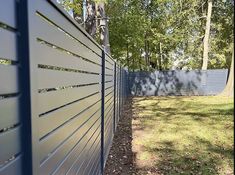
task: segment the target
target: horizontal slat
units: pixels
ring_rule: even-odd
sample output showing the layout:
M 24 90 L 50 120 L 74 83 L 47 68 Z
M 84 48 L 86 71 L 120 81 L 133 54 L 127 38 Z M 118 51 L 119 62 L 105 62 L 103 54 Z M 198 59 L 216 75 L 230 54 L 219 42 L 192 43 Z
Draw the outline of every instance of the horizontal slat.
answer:
M 3 94 L 7 94 L 16 93 L 18 92 L 18 88 L 17 73 L 17 68 L 16 66 L 0 65 L 0 95 Z
M 39 136 L 40 138 L 43 136 L 56 128 L 73 117 L 99 100 L 101 96 L 99 92 L 98 94 L 94 95 L 77 102 L 73 103 L 72 104 L 65 107 L 59 109 L 53 112 L 47 114 L 42 117 L 39 118 L 39 126 L 40 124 L 39 131 Z
M 113 86 L 114 86 L 114 81 L 110 81 L 110 82 L 105 83 L 105 88 L 107 88 Z
M 105 109 L 106 107 L 110 102 L 114 100 L 113 97 L 114 96 L 113 93 L 108 93 L 110 94 L 106 96 L 105 99 Z
M 47 69 L 43 69 L 39 68 L 38 71 L 38 88 L 41 89 L 47 88 L 64 87 L 69 86 L 86 84 L 93 83 L 99 83 L 101 79 L 99 75 L 94 74 L 90 74 L 75 72 L 62 71 Z
M 114 111 L 113 108 L 113 104 L 111 104 L 109 108 L 108 108 L 106 113 L 105 116 L 105 126 L 107 124 L 107 120 L 110 118 L 113 118 Z
M 16 43 L 17 45 L 16 40 L 16 34 L 13 32 L 6 30 L 2 28 L 0 28 L 0 58 L 2 58 L 16 61 L 17 59 L 16 52 L 17 54 L 16 50 L 17 52 Z M 1 7 L 3 6 L 2 4 Z
M 112 92 L 114 95 L 114 88 L 111 86 L 109 86 L 108 89 L 105 90 L 105 96 L 110 93 Z
M 16 28 L 16 7 L 15 9 L 16 4 L 15 0 L 4 0 L 6 1 L 2 1 L 0 7 L 0 22 L 2 22 L 14 28 Z
M 101 162 L 99 161 L 97 161 L 96 166 L 94 168 L 92 173 L 93 175 L 97 175 L 101 174 L 100 165 L 101 167 Z
M 40 160 L 42 160 L 44 158 L 51 152 L 61 143 L 73 133 L 77 129 L 79 129 L 79 133 L 81 133 L 85 132 L 87 128 L 95 118 L 99 117 L 100 112 L 97 112 L 93 117 L 92 115 L 98 110 L 100 106 L 100 102 L 94 106 L 80 115 L 78 116 L 77 116 L 64 125 L 59 128 L 54 132 L 40 142 Z M 82 125 L 83 125 L 80 129 L 78 128 Z
M 62 90 L 53 91 L 44 93 L 40 93 L 38 97 L 39 102 L 38 107 L 40 114 L 62 106 L 80 99 L 97 92 L 100 90 L 100 85 L 98 84 L 94 85 L 92 85 L 75 88 L 73 88 Z
M 100 123 L 100 119 L 98 115 L 95 116 L 95 117 L 90 120 L 81 128 L 83 130 L 79 130 L 79 134 L 77 133 L 75 134 L 66 141 L 61 148 L 56 151 L 50 158 L 41 165 L 39 174 L 43 175 L 46 174 L 51 174 L 52 170 L 56 168 L 55 166 L 63 160 L 63 156 L 64 158 L 69 152 L 76 144 L 80 139 L 86 132 L 90 132 L 90 134 L 91 135 L 85 136 L 89 138 L 96 130 L 94 130 L 98 127 Z M 84 144 L 83 142 L 82 144 Z
M 84 60 L 83 59 L 72 55 L 65 52 L 59 51 L 61 50 L 51 48 L 51 47 L 44 44 L 38 43 L 37 46 L 37 50 L 36 48 L 35 53 L 37 56 L 37 60 L 38 64 L 48 65 L 52 65 L 54 66 L 67 68 L 72 69 L 76 69 L 81 70 L 98 73 L 101 73 L 101 66 Z
M 105 76 L 105 81 L 113 81 L 113 76 Z
M 59 30 L 58 29 L 57 27 L 53 26 L 44 20 L 38 17 L 35 24 L 37 25 L 36 31 L 35 31 L 38 38 L 48 42 L 49 43 L 61 48 L 72 53 L 90 60 L 98 64 L 100 64 L 101 58 L 93 52 L 91 51 L 80 43 L 73 39 L 69 37 L 64 33 Z
M 101 174 L 99 172 L 99 170 L 96 166 L 98 163 L 99 165 L 100 160 L 100 149 L 99 149 L 95 151 L 97 152 L 96 153 L 95 156 L 93 156 L 91 165 L 89 166 L 87 174 L 92 175 L 96 174 L 95 175 Z M 95 169 L 95 173 L 93 172 L 95 167 L 96 168 L 98 169 Z M 98 144 L 100 144 L 99 142 Z
M 78 167 L 80 167 L 80 171 L 77 172 L 80 174 L 89 174 L 89 171 L 91 167 L 91 163 L 95 161 L 95 156 L 96 158 L 99 153 L 100 153 L 99 150 L 99 145 L 100 147 L 99 141 L 101 140 L 97 139 L 100 137 L 97 136 L 88 150 L 86 155 L 87 157 L 86 159 L 81 166 Z
M 88 145 L 92 145 L 91 144 L 93 141 L 92 137 L 97 137 L 100 141 L 99 135 L 100 137 L 100 126 L 99 124 L 92 136 L 90 136 L 91 134 L 91 132 L 87 132 L 82 139 L 79 144 L 77 144 L 73 151 L 67 156 L 66 157 L 63 162 L 52 175 L 66 174 L 71 169 L 73 168 L 73 165 L 80 161 L 85 159 L 87 156 L 87 155 L 83 153 L 88 149 Z
M 94 160 L 95 151 L 99 152 L 99 149 L 95 149 L 95 148 L 94 144 L 96 145 L 100 145 L 99 142 L 98 137 L 95 141 L 95 143 L 92 144 L 88 149 L 89 150 L 85 150 L 87 151 L 83 153 L 86 154 L 86 158 L 81 161 L 77 162 L 77 163 L 74 169 L 71 169 L 73 170 L 69 172 L 72 174 L 76 174 L 77 171 L 77 174 L 87 174 L 89 173 L 84 171 L 86 171 L 86 168 L 89 164 L 90 160 Z M 92 158 L 91 156 L 92 154 Z
M 19 123 L 19 105 L 18 97 L 14 97 L 10 98 L 7 98 L 0 100 L 0 130 L 4 128 L 9 127 L 18 123 Z
M 113 102 L 111 98 L 110 103 L 107 104 L 107 106 L 105 106 L 104 118 L 105 118 L 109 117 L 110 111 L 110 110 L 113 106 Z
M 115 63 L 114 59 L 111 57 L 112 56 L 106 53 L 105 56 L 113 65 Z
M 109 136 L 110 135 L 114 134 L 112 133 L 113 129 L 112 131 L 113 123 L 113 117 L 109 117 L 109 119 L 108 117 L 105 125 L 104 134 L 105 141 L 106 140 L 107 140 Z
M 37 23 L 36 21 L 35 31 L 38 38 L 45 40 L 50 43 L 55 45 L 66 50 L 73 52 L 73 53 L 83 57 L 91 59 L 91 61 L 93 61 L 99 64 L 101 60 L 100 56 L 97 55 L 89 49 L 73 38 L 60 30 L 57 29 L 59 28 L 55 26 L 50 24 L 45 20 L 38 16 L 36 19 Z M 80 32 L 78 31 L 77 31 L 78 33 Z
M 0 175 L 22 175 L 22 156 L 20 155 L 6 165 L 4 167 L 0 168 Z
M 108 93 L 110 94 L 106 96 L 105 99 L 105 108 L 106 106 L 106 105 L 110 103 L 113 99 L 110 99 L 113 97 L 113 93 Z
M 113 111 L 113 107 L 112 106 L 109 110 L 108 115 L 109 117 L 106 118 L 105 123 L 105 132 L 106 132 L 108 128 L 112 127 L 111 123 L 112 124 L 111 122 L 110 124 L 110 119 L 112 121 L 113 120 L 113 116 L 110 114 L 114 114 L 111 112 Z
M 81 154 L 81 158 L 77 159 L 76 162 L 74 162 L 72 166 L 67 173 L 72 175 L 73 174 L 77 174 L 75 173 L 81 174 L 81 170 L 80 172 L 82 166 L 87 159 L 90 157 L 88 157 L 89 151 L 88 153 L 89 147 L 90 146 L 92 145 L 92 141 L 94 140 L 90 140 L 86 146 L 88 148 L 84 150 Z M 96 140 L 100 138 L 100 132 L 98 132 L 98 136 L 95 138 L 97 138 Z
M 110 58 L 106 56 L 105 59 L 106 60 L 105 64 L 110 66 L 110 68 L 112 68 L 114 63 Z
M 13 156 L 14 156 L 20 152 L 20 127 L 16 127 L 16 128 L 10 130 L 2 133 L 0 135 L 0 141 L 1 145 L 0 150 L 0 164 L 4 163 L 5 161 L 9 159 Z
M 105 56 L 106 64 L 112 65 L 113 66 L 114 65 L 114 61 L 106 54 Z
M 113 65 L 106 61 L 105 63 L 105 67 L 108 67 L 105 69 L 105 71 L 108 70 L 107 68 L 112 69 L 113 69 Z M 112 73 L 111 72 L 111 74 L 112 74 Z
M 90 174 L 94 175 L 98 175 L 102 173 L 100 171 L 101 167 L 100 169 L 101 163 L 99 160 L 100 158 L 100 154 L 97 158 L 93 167 L 91 170 Z
M 39 1 L 41 2 L 37 4 L 37 7 L 38 11 L 51 20 L 59 26 L 65 30 L 86 45 L 93 50 L 98 54 L 99 54 L 101 57 L 102 53 L 101 49 L 97 46 L 82 33 L 78 28 L 73 25 L 71 25 L 72 23 L 68 20 L 66 19 L 62 13 L 57 10 L 46 1 Z
M 105 68 L 105 74 L 108 74 L 113 75 L 114 73 L 114 71 L 109 69 Z

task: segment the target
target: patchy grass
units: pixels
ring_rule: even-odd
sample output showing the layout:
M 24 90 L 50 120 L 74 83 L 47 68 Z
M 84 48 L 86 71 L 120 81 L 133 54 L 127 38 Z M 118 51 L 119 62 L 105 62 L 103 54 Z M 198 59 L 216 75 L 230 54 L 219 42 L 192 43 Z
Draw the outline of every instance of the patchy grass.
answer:
M 136 165 L 140 174 L 167 174 L 174 175 L 183 174 L 187 175 L 191 174 L 200 175 L 224 175 L 233 174 L 234 170 L 234 131 L 234 118 L 233 114 L 234 104 L 233 100 L 223 97 L 209 96 L 211 97 L 159 97 L 137 98 L 133 98 L 133 112 L 134 116 L 132 122 L 133 141 L 132 142 L 133 151 L 136 156 Z

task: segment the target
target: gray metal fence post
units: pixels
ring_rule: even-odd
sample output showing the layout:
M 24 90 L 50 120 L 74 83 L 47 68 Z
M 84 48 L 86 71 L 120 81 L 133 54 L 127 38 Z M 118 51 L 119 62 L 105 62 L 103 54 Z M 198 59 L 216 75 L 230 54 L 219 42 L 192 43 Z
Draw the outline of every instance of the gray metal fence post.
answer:
M 119 117 L 119 121 L 120 120 L 121 112 L 121 66 L 119 66 L 119 88 L 118 86 L 119 90 L 119 95 L 118 93 L 119 99 L 119 115 L 118 113 Z
M 115 117 L 116 113 L 116 61 L 114 64 L 114 107 L 113 122 L 113 132 L 114 134 L 116 130 L 116 126 L 115 128 L 116 124 L 116 115 Z
M 32 105 L 31 100 L 30 71 L 30 59 L 29 46 L 30 48 L 29 39 L 29 33 L 28 8 L 28 0 L 22 0 L 17 2 L 16 10 L 17 16 L 16 14 L 17 20 L 16 18 L 19 34 L 17 40 L 17 55 L 20 59 L 20 63 L 21 63 L 19 71 L 19 82 L 21 95 L 20 100 L 20 114 L 22 122 L 21 133 L 21 145 L 23 154 L 22 161 L 22 174 L 29 174 L 33 175 L 35 170 L 33 168 L 33 159 L 32 136 L 32 129 L 31 125 L 32 121 L 31 112 Z
M 104 119 L 105 97 L 105 53 L 103 49 L 102 52 L 102 66 L 101 83 L 101 87 L 102 85 L 101 90 L 101 174 L 103 175 L 104 171 Z

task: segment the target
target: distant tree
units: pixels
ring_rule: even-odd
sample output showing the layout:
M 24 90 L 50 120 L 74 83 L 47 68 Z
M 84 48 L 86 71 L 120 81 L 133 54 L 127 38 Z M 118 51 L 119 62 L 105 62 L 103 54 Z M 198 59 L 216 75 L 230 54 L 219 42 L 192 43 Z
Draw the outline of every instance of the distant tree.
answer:
M 208 64 L 208 60 L 209 44 L 210 31 L 211 23 L 212 7 L 213 3 L 212 5 L 212 0 L 208 0 L 208 8 L 207 12 L 206 23 L 205 34 L 204 39 L 203 54 L 203 59 L 202 70 L 207 70 Z
M 84 27 L 87 32 L 103 46 L 106 52 L 110 54 L 109 36 L 108 25 L 108 19 L 105 14 L 105 1 L 99 0 L 94 1 L 92 0 L 60 0 L 61 4 L 68 10 L 72 9 L 74 18 L 82 27 Z M 86 11 L 85 12 L 85 13 L 82 12 Z
M 232 59 L 229 73 L 229 77 L 225 88 L 221 94 L 222 96 L 226 96 L 233 97 L 234 95 L 234 47 L 233 45 L 232 55 Z

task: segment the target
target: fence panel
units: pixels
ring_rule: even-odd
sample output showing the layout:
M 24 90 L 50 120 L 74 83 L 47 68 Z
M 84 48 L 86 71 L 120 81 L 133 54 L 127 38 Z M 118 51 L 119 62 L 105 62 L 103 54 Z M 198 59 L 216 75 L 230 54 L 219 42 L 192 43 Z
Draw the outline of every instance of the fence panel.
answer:
M 226 84 L 228 70 L 226 69 L 221 70 L 217 69 L 218 70 L 208 70 L 204 71 L 196 70 L 187 71 L 181 70 L 159 71 L 151 72 L 137 72 L 129 73 L 130 85 L 130 91 L 132 95 L 141 96 L 146 96 L 153 95 L 157 96 L 180 95 L 215 95 L 221 92 L 224 88 Z
M 104 53 L 103 48 L 96 43 L 62 8 L 56 1 L 24 0 L 20 1 L 10 0 L 4 2 L 0 7 L 0 120 L 0 175 L 13 175 L 30 174 L 34 175 L 59 174 L 84 174 L 95 175 L 102 174 L 111 146 L 114 133 L 119 117 L 124 98 L 121 82 L 123 78 L 121 67 L 114 61 L 110 55 Z
M 105 57 L 105 97 L 104 116 L 104 165 L 108 157 L 109 150 L 111 146 L 111 142 L 113 137 L 113 122 L 114 116 L 113 118 L 114 113 L 113 110 L 114 112 L 114 62 L 110 56 L 106 54 Z
M 37 91 L 37 111 L 38 115 L 33 116 L 35 122 L 39 123 L 39 127 L 33 127 L 33 133 L 38 133 L 33 135 L 36 141 L 34 150 L 36 151 L 32 153 L 36 160 L 34 160 L 34 173 L 45 175 L 46 174 L 100 174 L 101 136 L 101 79 L 102 49 L 90 40 L 70 18 L 67 18 L 65 12 L 57 5 L 48 1 L 38 1 L 34 0 L 29 2 L 30 21 L 29 21 L 31 46 L 30 47 L 31 59 L 35 65 L 30 68 L 36 69 L 34 78 L 36 79 L 36 85 L 33 91 Z
M 17 33 L 18 27 L 16 21 L 16 4 L 15 0 L 11 0 L 7 1 L 3 1 L 0 7 L 0 146 L 0 175 L 4 175 L 8 174 L 15 175 L 22 175 L 22 156 L 23 152 L 21 142 L 21 133 L 22 121 L 20 117 L 20 93 L 21 93 L 18 82 L 19 82 L 19 65 L 21 62 L 17 54 Z

